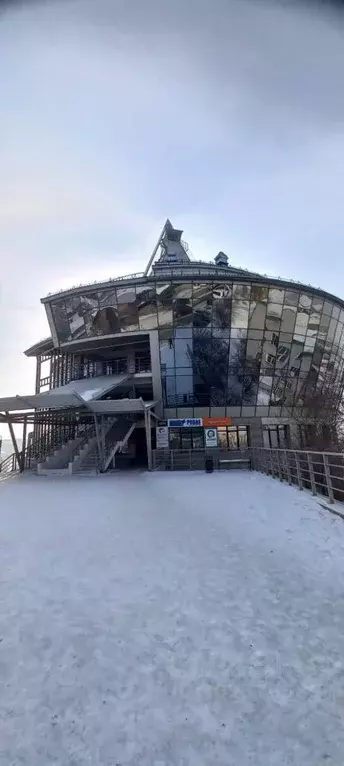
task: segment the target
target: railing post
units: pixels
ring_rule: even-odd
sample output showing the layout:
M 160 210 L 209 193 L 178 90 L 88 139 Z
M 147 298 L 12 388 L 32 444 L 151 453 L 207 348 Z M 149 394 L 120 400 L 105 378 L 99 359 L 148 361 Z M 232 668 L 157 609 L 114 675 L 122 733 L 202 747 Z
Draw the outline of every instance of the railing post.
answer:
M 170 454 L 171 458 L 171 470 L 174 470 L 174 454 L 172 449 Z
M 284 451 L 286 464 L 286 469 L 288 484 L 290 485 L 292 484 L 290 467 L 289 462 L 289 452 L 286 450 Z
M 190 448 L 189 453 L 189 467 L 191 471 L 192 469 L 192 451 Z
M 303 486 L 301 472 L 299 458 L 297 451 L 294 451 L 296 466 L 297 473 L 298 485 L 301 492 L 303 490 Z
M 272 477 L 274 478 L 274 468 L 272 455 L 272 451 L 271 448 L 269 452 L 270 460 L 270 468 Z
M 323 453 L 323 457 L 325 473 L 327 490 L 330 503 L 334 503 L 334 497 L 332 484 L 331 479 L 330 468 L 328 460 L 328 455 L 325 453 Z
M 281 457 L 278 448 L 276 452 L 277 456 L 278 472 L 280 481 L 283 482 L 283 476 L 281 466 Z
M 314 473 L 314 469 L 313 464 L 310 453 L 307 453 L 309 471 L 311 484 L 312 494 L 315 495 L 317 494 Z

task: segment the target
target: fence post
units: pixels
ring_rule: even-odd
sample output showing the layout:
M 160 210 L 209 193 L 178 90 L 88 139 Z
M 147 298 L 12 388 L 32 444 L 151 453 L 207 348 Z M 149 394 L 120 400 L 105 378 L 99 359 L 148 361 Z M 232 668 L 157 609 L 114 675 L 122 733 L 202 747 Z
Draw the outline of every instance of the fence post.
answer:
M 311 484 L 312 494 L 315 495 L 317 494 L 316 489 L 316 487 L 314 475 L 314 469 L 313 464 L 310 453 L 307 453 L 309 471 Z
M 279 478 L 282 483 L 283 481 L 283 476 L 281 466 L 281 458 L 279 450 L 277 450 L 277 461 Z
M 296 467 L 297 473 L 298 485 L 301 492 L 303 489 L 302 479 L 300 467 L 298 452 L 294 451 L 295 457 Z
M 286 469 L 288 484 L 290 485 L 292 484 L 290 467 L 289 462 L 289 453 L 286 449 L 285 452 Z
M 323 453 L 323 457 L 325 473 L 327 490 L 330 503 L 334 503 L 334 497 L 332 484 L 331 479 L 330 468 L 328 460 L 328 455 L 325 453 Z
M 274 478 L 275 474 L 274 473 L 274 468 L 272 455 L 272 451 L 270 448 L 269 452 L 270 460 L 270 468 L 272 477 Z
M 174 458 L 173 451 L 172 449 L 170 453 L 171 461 L 171 470 L 174 470 Z
M 192 451 L 190 448 L 189 453 L 189 465 L 191 471 L 192 469 Z

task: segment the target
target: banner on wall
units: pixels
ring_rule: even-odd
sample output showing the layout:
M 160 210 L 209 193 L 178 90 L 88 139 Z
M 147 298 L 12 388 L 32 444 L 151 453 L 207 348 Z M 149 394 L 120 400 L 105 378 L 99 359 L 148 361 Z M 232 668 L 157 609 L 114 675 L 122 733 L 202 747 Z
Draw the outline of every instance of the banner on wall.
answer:
M 158 425 L 156 429 L 156 445 L 157 449 L 160 449 L 169 448 L 169 431 L 168 426 L 162 426 Z
M 208 447 L 217 447 L 218 445 L 217 431 L 216 428 L 206 428 L 204 429 L 205 435 L 205 446 Z
M 212 428 L 227 426 L 232 426 L 232 418 L 230 417 L 204 417 L 203 419 L 203 423 L 204 427 L 214 427 Z

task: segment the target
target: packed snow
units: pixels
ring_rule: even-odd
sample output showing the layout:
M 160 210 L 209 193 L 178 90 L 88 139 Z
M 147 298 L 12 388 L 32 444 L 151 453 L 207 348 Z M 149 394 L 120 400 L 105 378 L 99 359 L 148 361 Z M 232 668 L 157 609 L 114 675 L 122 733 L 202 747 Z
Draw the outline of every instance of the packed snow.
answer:
M 242 471 L 219 473 L 134 473 L 82 478 L 45 478 L 22 476 L 0 485 L 0 624 L 0 766 L 208 766 L 342 766 L 344 759 L 344 521 L 323 508 L 317 498 L 264 476 Z

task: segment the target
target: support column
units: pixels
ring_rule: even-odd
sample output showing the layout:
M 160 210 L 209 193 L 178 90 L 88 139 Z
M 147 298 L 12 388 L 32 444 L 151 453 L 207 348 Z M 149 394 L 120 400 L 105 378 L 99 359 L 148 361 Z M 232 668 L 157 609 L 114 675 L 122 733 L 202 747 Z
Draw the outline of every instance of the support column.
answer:
M 27 427 L 27 415 L 24 416 L 23 429 L 22 444 L 21 459 L 21 472 L 23 472 L 25 468 L 25 453 L 26 447 Z
M 104 470 L 105 460 L 106 445 L 105 444 L 105 430 L 104 421 L 104 417 L 102 414 L 101 419 L 101 448 L 102 452 L 101 457 L 101 472 Z
M 9 412 L 6 412 L 7 422 L 9 429 L 13 447 L 16 457 L 16 459 L 19 469 L 21 465 L 20 454 L 18 448 L 17 442 L 15 436 L 13 426 L 11 420 L 10 422 Z
M 152 469 L 152 457 L 151 434 L 151 415 L 150 410 L 145 410 L 145 426 L 146 436 L 147 452 L 148 466 L 148 470 L 151 471 Z
M 97 416 L 94 412 L 94 419 L 96 435 L 98 452 L 100 463 L 102 466 L 102 448 L 100 436 L 99 431 L 99 424 L 97 420 Z
M 151 365 L 152 371 L 152 378 L 153 398 L 157 403 L 155 408 L 158 416 L 162 418 L 163 412 L 162 394 L 161 371 L 160 363 L 159 342 L 158 331 L 149 331 Z

